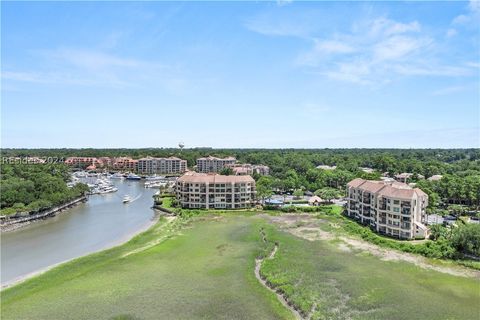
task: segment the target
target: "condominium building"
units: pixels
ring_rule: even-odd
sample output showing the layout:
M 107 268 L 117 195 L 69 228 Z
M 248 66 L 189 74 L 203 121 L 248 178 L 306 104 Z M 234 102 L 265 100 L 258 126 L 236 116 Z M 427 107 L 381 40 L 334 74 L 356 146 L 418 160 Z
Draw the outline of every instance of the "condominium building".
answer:
M 426 208 L 428 204 L 428 197 L 420 188 L 412 188 L 404 183 L 388 181 L 372 181 L 357 178 L 347 184 L 347 206 L 346 211 L 347 215 L 355 219 L 361 223 L 369 226 L 377 232 L 401 239 L 425 238 L 428 234 L 428 228 L 422 223 L 426 221 Z
M 209 174 L 192 172 L 188 172 L 176 180 L 176 197 L 183 208 L 203 208 L 207 209 L 211 208 L 228 209 L 247 208 L 252 206 L 256 194 L 255 181 L 252 177 L 247 175 L 241 176 L 228 176 L 216 174 Z
M 197 169 L 198 172 L 203 173 L 217 172 L 221 171 L 224 167 L 234 165 L 236 162 L 236 158 L 233 157 L 219 158 L 211 156 L 207 156 L 209 157 L 198 158 L 196 161 Z
M 65 164 L 72 166 L 84 166 L 95 165 L 97 162 L 98 161 L 96 157 L 69 157 L 65 160 Z
M 120 170 L 137 171 L 138 160 L 134 160 L 134 159 L 127 157 L 118 157 L 113 159 L 112 164 L 112 168 L 116 170 Z
M 231 167 L 235 175 L 251 175 L 255 173 L 259 174 L 260 175 L 269 175 L 269 171 L 270 171 L 269 167 L 264 165 L 241 164 L 233 164 L 235 165 L 230 165 L 227 167 Z
M 187 169 L 187 161 L 175 157 L 163 158 L 146 157 L 138 160 L 137 169 L 138 173 L 149 174 L 176 174 L 185 172 Z

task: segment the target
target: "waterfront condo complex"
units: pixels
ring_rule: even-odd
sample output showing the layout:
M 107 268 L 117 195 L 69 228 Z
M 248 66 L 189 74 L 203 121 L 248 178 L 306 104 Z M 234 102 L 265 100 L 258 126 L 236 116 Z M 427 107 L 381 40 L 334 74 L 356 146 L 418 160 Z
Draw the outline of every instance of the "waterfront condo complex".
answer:
M 197 171 L 201 173 L 218 172 L 222 170 L 223 168 L 234 165 L 236 162 L 236 158 L 232 157 L 221 158 L 210 156 L 206 157 L 204 157 L 196 159 Z
M 370 226 L 379 233 L 398 238 L 403 239 L 426 238 L 428 229 L 423 223 L 426 217 L 426 208 L 428 204 L 428 197 L 420 188 L 413 188 L 404 183 L 385 181 L 373 181 L 357 178 L 347 184 L 347 215 L 357 220 L 361 223 Z
M 182 173 L 187 170 L 187 161 L 176 157 L 160 158 L 149 157 L 145 157 L 138 160 L 137 169 L 138 173 L 145 174 L 173 174 Z
M 231 209 L 242 208 L 246 208 L 250 207 L 255 199 L 255 181 L 252 177 L 247 175 L 235 176 L 228 176 L 216 174 L 212 174 L 188 172 L 177 180 L 176 185 L 176 197 L 183 208 L 203 208 L 207 209 L 212 208 Z

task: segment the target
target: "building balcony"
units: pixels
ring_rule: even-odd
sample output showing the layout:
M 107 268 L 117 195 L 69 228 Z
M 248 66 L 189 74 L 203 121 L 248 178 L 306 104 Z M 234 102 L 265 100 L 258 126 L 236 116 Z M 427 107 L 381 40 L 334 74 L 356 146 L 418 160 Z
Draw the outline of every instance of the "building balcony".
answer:
M 401 228 L 404 229 L 409 229 L 411 228 L 411 224 L 409 223 L 402 223 Z

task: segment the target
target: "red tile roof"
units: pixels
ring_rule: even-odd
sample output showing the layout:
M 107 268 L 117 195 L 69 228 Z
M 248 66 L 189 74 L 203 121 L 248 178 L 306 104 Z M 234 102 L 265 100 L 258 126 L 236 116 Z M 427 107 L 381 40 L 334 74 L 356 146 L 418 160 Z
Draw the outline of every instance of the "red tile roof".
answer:
M 256 181 L 252 177 L 248 175 L 236 176 L 230 176 L 215 174 L 207 174 L 203 173 L 187 172 L 177 180 L 178 182 L 197 183 L 253 183 Z

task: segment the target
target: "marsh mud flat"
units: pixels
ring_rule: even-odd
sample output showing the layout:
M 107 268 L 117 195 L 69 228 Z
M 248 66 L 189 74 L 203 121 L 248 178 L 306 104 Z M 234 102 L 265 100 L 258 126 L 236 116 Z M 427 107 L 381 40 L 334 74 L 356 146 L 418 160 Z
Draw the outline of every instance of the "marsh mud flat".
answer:
M 339 227 L 326 220 L 323 220 L 309 214 L 286 214 L 278 216 L 261 215 L 270 222 L 280 227 L 280 229 L 301 238 L 311 241 L 330 241 L 337 240 L 338 249 L 351 252 L 360 251 L 366 252 L 375 256 L 384 261 L 401 261 L 413 264 L 423 269 L 432 270 L 456 276 L 468 277 L 480 279 L 480 271 L 458 266 L 450 266 L 433 264 L 429 259 L 422 256 L 380 247 L 376 245 L 357 238 L 336 234 L 335 231 L 326 231 L 322 229 L 322 224 L 330 228 L 334 229 Z
M 278 247 L 278 243 L 275 243 L 275 245 L 268 257 L 262 258 L 257 258 L 255 261 L 255 267 L 254 272 L 255 276 L 260 283 L 271 292 L 275 294 L 283 306 L 288 309 L 292 312 L 296 319 L 305 319 L 297 309 L 288 301 L 284 295 L 277 291 L 269 285 L 266 279 L 261 275 L 260 271 L 262 264 L 265 259 L 273 259 L 277 253 Z M 262 229 L 261 234 L 263 242 L 266 243 L 267 241 L 265 233 L 264 234 Z

